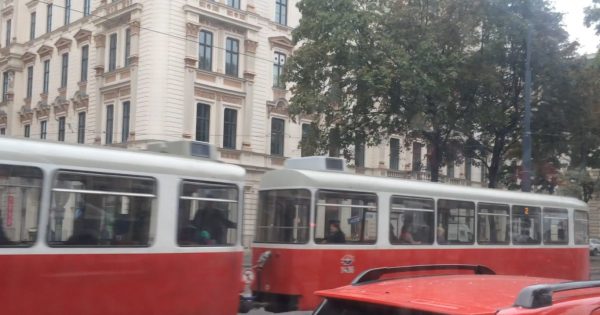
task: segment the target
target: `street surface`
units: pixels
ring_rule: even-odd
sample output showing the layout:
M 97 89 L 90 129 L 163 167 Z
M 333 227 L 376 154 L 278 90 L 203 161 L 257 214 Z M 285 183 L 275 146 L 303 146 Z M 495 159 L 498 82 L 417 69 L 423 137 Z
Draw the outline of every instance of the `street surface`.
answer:
M 592 256 L 594 257 L 590 257 L 590 279 L 595 280 L 600 280 L 600 256 Z M 248 313 L 248 315 L 262 315 L 275 314 L 273 313 L 265 312 L 265 311 L 261 309 L 262 310 L 254 310 Z M 309 315 L 312 313 L 310 312 L 289 312 L 285 313 L 278 313 L 281 315 Z

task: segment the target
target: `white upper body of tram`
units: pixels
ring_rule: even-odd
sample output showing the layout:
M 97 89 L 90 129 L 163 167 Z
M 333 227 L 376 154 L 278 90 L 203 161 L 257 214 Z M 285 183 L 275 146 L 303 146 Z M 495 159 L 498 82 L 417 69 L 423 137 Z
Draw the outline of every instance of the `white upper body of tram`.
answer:
M 192 156 L 186 156 L 85 145 L 75 145 L 45 141 L 0 137 L 0 229 L 0 254 L 41 254 L 178 253 L 201 252 L 242 252 L 241 237 L 242 201 L 245 170 L 241 167 L 210 160 L 210 149 L 207 144 L 196 142 L 182 143 L 181 147 L 187 146 Z M 193 226 L 198 212 L 207 203 L 220 210 L 221 215 L 230 225 L 215 233 L 220 234 L 220 240 L 211 240 L 210 233 Z

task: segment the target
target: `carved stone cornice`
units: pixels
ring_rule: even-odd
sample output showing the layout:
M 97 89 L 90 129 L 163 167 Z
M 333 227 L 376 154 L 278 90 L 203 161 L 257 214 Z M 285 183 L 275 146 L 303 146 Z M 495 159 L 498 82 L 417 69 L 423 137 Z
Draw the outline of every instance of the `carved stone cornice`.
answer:
M 35 58 L 38 56 L 36 54 L 29 52 L 25 52 L 21 57 L 22 62 L 25 64 L 27 64 L 35 62 Z
M 37 118 L 40 119 L 38 118 L 48 117 L 50 112 L 50 107 L 47 103 L 46 101 L 42 100 L 38 102 L 36 107 L 34 110 Z
M 81 44 L 81 43 L 86 41 L 90 41 L 92 36 L 92 32 L 88 30 L 84 29 L 80 29 L 74 36 L 74 37 L 77 42 L 77 44 Z
M 292 41 L 288 38 L 284 36 L 276 36 L 274 37 L 269 37 L 269 41 L 272 48 L 276 47 L 277 48 L 283 49 L 291 53 L 294 47 L 294 45 Z
M 288 101 L 284 99 L 280 99 L 276 101 L 267 101 L 266 106 L 267 104 L 267 110 L 269 114 L 278 114 L 282 115 L 289 116 L 288 105 Z
M 75 111 L 80 111 L 87 110 L 89 105 L 89 98 L 87 94 L 83 91 L 80 90 L 76 91 L 71 99 L 71 102 L 72 100 Z
M 70 47 L 72 43 L 72 40 L 64 37 L 60 37 L 54 44 L 58 51 L 64 50 L 68 50 Z
M 18 113 L 21 123 L 29 121 L 31 121 L 34 113 L 30 106 L 22 106 Z
M 257 49 L 258 43 L 258 42 L 247 39 L 246 38 L 244 48 L 245 46 L 245 52 L 255 54 Z
M 195 23 L 189 22 L 186 25 L 186 35 L 192 37 L 198 37 L 199 35 L 200 25 Z
M 51 55 L 53 51 L 53 47 L 46 45 L 42 45 L 37 51 L 37 53 L 41 59 Z
M 106 44 L 106 36 L 103 34 L 96 34 L 95 36 L 94 34 L 94 39 L 95 47 L 98 48 L 104 48 Z
M 67 114 L 68 109 L 69 105 L 69 102 L 65 97 L 61 96 L 57 96 L 52 104 L 52 106 L 54 110 L 54 114 L 57 116 L 63 116 Z

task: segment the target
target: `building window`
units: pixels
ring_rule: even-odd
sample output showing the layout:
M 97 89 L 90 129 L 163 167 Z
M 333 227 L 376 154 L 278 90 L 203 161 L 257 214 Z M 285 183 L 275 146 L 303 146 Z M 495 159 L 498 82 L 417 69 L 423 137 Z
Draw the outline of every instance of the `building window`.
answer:
M 108 144 L 112 144 L 113 140 L 113 131 L 114 111 L 114 106 L 109 104 L 106 108 L 106 132 L 105 143 Z
M 454 161 L 450 161 L 447 166 L 447 177 L 450 178 L 454 178 L 455 176 L 455 174 L 454 169 L 455 171 L 454 165 Z
M 69 55 L 68 53 L 64 53 L 62 56 L 61 78 L 61 88 L 67 88 L 68 72 Z
M 197 102 L 196 123 L 196 135 L 195 139 L 198 141 L 209 142 L 209 138 L 210 116 L 210 106 L 206 104 L 198 103 Z
M 91 0 L 84 0 L 84 13 L 83 11 L 84 16 L 89 16 L 91 11 Z
M 286 55 L 282 53 L 278 52 L 275 52 L 274 56 L 273 73 L 273 86 L 281 88 L 285 88 L 285 85 L 282 80 L 283 70 L 284 65 L 286 60 Z
M 128 140 L 130 123 L 130 101 L 126 101 L 124 102 L 123 103 L 123 118 L 122 133 L 122 137 L 121 142 L 125 144 Z
M 226 74 L 238 77 L 239 48 L 239 41 L 231 38 L 227 38 L 226 43 Z
M 6 33 L 5 46 L 7 47 L 10 45 L 11 41 L 11 29 L 12 21 L 10 18 L 6 23 Z
M 3 101 L 7 101 L 8 100 L 9 80 L 9 72 L 5 71 L 7 72 L 3 72 L 3 90 L 2 99 Z
M 33 75 L 33 66 L 29 66 L 27 69 L 27 82 L 26 97 L 29 99 L 33 98 L 32 97 L 32 93 Z
M 485 183 L 487 180 L 487 170 L 486 166 L 482 163 L 480 167 L 481 172 L 480 173 L 480 181 L 481 183 Z
M 238 9 L 240 9 L 240 0 L 227 0 L 227 4 L 232 7 Z
M 414 142 L 413 144 L 412 153 L 412 170 L 415 171 L 420 171 L 422 166 L 421 160 L 422 150 L 422 144 L 418 142 Z
M 77 142 L 81 144 L 85 143 L 85 136 L 86 116 L 86 112 L 80 112 L 78 115 L 78 129 Z
M 47 7 L 47 16 L 46 31 L 47 33 L 52 31 L 52 10 L 53 6 L 52 4 L 48 4 Z
M 472 176 L 472 159 L 470 158 L 466 158 L 465 161 L 465 179 L 469 181 L 471 180 Z
M 45 62 L 44 60 L 44 67 L 43 86 L 43 92 L 44 94 L 48 94 L 49 88 L 49 76 L 50 64 L 50 60 L 46 60 Z
M 6 128 L 2 127 L 1 129 L 0 127 L 0 135 L 5 135 L 6 133 Z
M 35 39 L 35 35 L 36 19 L 36 12 L 32 12 L 30 16 L 30 40 L 31 40 Z
M 203 70 L 212 71 L 212 59 L 213 37 L 213 33 L 206 31 L 201 31 L 199 41 L 199 68 Z
M 311 151 L 307 148 L 310 135 L 311 135 L 311 125 L 307 123 L 303 123 L 305 124 L 302 124 L 301 147 L 301 157 L 308 156 Z
M 70 22 L 71 0 L 65 0 L 65 4 L 64 8 L 65 10 L 64 21 L 64 25 L 68 25 Z
M 287 25 L 287 0 L 276 0 L 276 11 L 275 22 L 276 22 L 282 25 Z
M 236 142 L 237 120 L 237 110 L 226 108 L 224 111 L 224 129 L 223 148 L 232 149 L 236 149 Z
M 59 117 L 58 123 L 59 121 L 58 134 L 58 141 L 65 141 L 65 117 L 63 116 L 64 117 Z
M 284 155 L 284 143 L 285 121 L 282 119 L 276 118 L 272 118 L 271 123 L 271 155 L 275 155 L 282 156 Z
M 390 163 L 390 169 L 397 170 L 399 170 L 399 163 L 400 147 L 400 143 L 399 139 L 395 138 L 391 138 L 393 139 L 390 139 L 390 160 L 389 165 Z
M 129 58 L 130 56 L 131 44 L 131 29 L 129 28 L 127 28 L 125 32 L 125 46 L 124 65 L 127 66 L 130 64 Z
M 47 121 L 41 121 L 40 124 L 40 138 L 42 139 L 46 139 L 47 135 Z
M 82 45 L 81 60 L 81 82 L 86 82 L 87 80 L 88 73 L 89 53 L 89 47 L 88 45 L 84 45 L 83 47 Z
M 117 35 L 118 34 L 114 33 L 110 35 L 109 44 L 109 64 L 108 71 L 112 71 L 116 69 L 116 65 Z
M 28 124 L 24 126 L 24 136 L 25 138 L 29 138 L 30 136 L 30 129 L 31 129 L 29 124 Z
M 364 142 L 358 141 L 355 144 L 355 166 L 358 167 L 365 167 L 365 146 Z

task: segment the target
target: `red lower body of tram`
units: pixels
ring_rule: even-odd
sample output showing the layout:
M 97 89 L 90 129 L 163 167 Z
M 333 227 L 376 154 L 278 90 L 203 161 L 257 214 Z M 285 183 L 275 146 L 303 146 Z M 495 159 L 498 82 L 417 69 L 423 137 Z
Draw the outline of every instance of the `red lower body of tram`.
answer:
M 242 252 L 212 253 L 129 254 L 62 254 L 0 255 L 0 278 L 2 282 L 0 289 L 0 303 L 3 315 L 48 315 L 61 314 L 109 315 L 114 314 L 140 315 L 161 314 L 180 315 L 203 314 L 209 315 L 220 314 L 236 314 L 241 284 L 239 271 L 242 266 Z
M 313 310 L 321 300 L 313 294 L 317 290 L 333 288 L 348 284 L 363 271 L 374 267 L 431 264 L 478 264 L 487 266 L 499 274 L 536 276 L 578 280 L 589 279 L 589 254 L 587 248 L 520 248 L 428 249 L 375 249 L 371 250 L 345 249 L 290 249 L 253 247 L 253 262 L 255 262 L 263 252 L 270 251 L 271 255 L 262 270 L 258 271 L 254 286 L 255 293 L 261 301 L 271 304 L 267 309 L 278 312 L 294 310 Z

